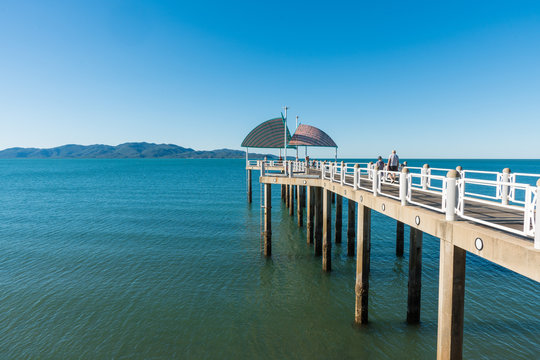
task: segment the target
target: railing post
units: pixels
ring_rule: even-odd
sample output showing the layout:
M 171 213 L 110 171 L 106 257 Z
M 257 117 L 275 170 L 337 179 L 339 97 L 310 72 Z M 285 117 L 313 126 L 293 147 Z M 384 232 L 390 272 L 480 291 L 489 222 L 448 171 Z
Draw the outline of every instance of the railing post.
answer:
M 460 176 L 457 170 L 451 170 L 447 173 L 446 204 L 446 221 L 455 221 L 456 217 L 456 212 L 455 210 L 458 200 L 457 181 Z
M 428 190 L 428 180 L 429 166 L 428 164 L 424 164 L 422 169 L 421 172 L 422 176 L 421 177 L 421 185 L 423 190 Z
M 288 161 L 288 171 L 289 169 L 288 174 L 289 178 L 292 178 L 292 171 L 293 173 L 292 169 L 293 171 L 292 166 L 292 161 Z
M 358 188 L 359 182 L 359 176 L 360 178 L 359 171 L 359 164 L 355 164 L 354 167 L 353 185 L 355 190 Z
M 400 174 L 400 176 L 399 193 L 401 202 L 401 205 L 404 206 L 407 204 L 407 191 L 408 187 L 407 185 L 409 169 L 405 166 Z
M 373 169 L 373 162 L 369 162 L 368 165 L 368 169 Z M 368 171 L 368 178 L 372 178 L 371 179 L 373 178 L 373 173 L 370 171 Z
M 345 170 L 344 163 L 342 160 L 341 165 L 341 176 L 340 174 L 341 185 L 344 185 Z
M 262 162 L 261 165 L 261 175 L 259 176 L 265 176 L 265 168 L 266 166 L 264 162 Z
M 509 201 L 508 197 L 509 193 L 509 185 L 503 184 L 501 190 L 501 201 L 503 205 L 508 205 Z M 502 182 L 505 183 L 509 183 L 511 170 L 509 168 L 505 168 L 504 170 L 503 168 L 502 178 Z
M 536 210 L 535 229 L 535 233 L 534 248 L 536 249 L 540 249 L 540 179 L 538 179 L 536 185 L 537 185 L 536 192 Z
M 373 169 L 372 172 L 372 188 L 373 194 L 374 196 L 378 196 L 378 186 L 379 178 L 378 180 L 379 174 L 379 170 L 375 169 Z

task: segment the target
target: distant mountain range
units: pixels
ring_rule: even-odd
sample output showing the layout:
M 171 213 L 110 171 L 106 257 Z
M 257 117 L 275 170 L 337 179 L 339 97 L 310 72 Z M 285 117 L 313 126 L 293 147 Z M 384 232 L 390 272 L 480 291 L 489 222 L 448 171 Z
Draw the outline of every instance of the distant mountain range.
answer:
M 172 144 L 158 144 L 142 142 L 133 142 L 131 143 L 126 143 L 115 146 L 105 145 L 89 145 L 89 146 L 70 144 L 48 149 L 30 148 L 10 148 L 0 151 L 0 158 L 31 158 L 36 159 L 40 158 L 71 159 L 108 158 L 112 159 L 133 158 L 178 158 L 191 159 L 214 158 L 245 158 L 245 152 L 240 150 L 222 149 L 207 151 L 198 151 L 190 148 L 186 148 Z M 265 155 L 270 159 L 276 158 L 276 156 L 267 154 L 250 154 L 249 159 L 262 159 Z

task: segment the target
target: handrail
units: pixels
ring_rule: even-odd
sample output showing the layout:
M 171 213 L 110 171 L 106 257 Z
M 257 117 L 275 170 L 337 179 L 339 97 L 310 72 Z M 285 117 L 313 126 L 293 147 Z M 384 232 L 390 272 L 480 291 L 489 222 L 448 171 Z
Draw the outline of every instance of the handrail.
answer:
M 286 161 L 284 166 L 279 161 L 249 160 L 246 165 L 260 167 L 263 174 L 274 174 L 268 169 L 278 167 L 285 172 L 285 176 L 301 176 L 307 173 L 308 169 L 319 171 L 322 179 L 360 190 L 369 191 L 375 196 L 383 196 L 399 200 L 404 206 L 411 204 L 446 214 L 447 219 L 461 218 L 520 235 L 534 238 L 535 248 L 540 249 L 540 231 L 535 231 L 540 220 L 540 210 L 536 211 L 540 208 L 540 174 L 522 173 L 510 173 L 508 168 L 502 172 L 473 170 L 463 170 L 459 166 L 457 171 L 451 169 L 422 167 L 407 167 L 401 172 L 375 169 L 372 163 L 342 163 L 313 160 L 308 163 L 304 161 Z M 523 229 L 517 229 L 487 221 L 466 212 L 466 208 L 470 202 L 523 212 Z M 423 193 L 441 195 L 441 206 L 437 207 L 424 203 L 415 199 L 414 193 Z M 529 182 L 517 182 L 517 177 L 537 178 L 537 182 L 534 186 Z M 495 175 L 495 180 L 475 177 L 475 175 Z M 395 182 L 389 181 L 389 175 L 394 175 Z M 495 189 L 495 195 L 490 195 L 490 189 Z M 397 194 L 389 190 L 398 188 Z M 438 175 L 442 172 L 447 172 L 443 175 Z M 450 173 L 455 177 L 449 178 Z

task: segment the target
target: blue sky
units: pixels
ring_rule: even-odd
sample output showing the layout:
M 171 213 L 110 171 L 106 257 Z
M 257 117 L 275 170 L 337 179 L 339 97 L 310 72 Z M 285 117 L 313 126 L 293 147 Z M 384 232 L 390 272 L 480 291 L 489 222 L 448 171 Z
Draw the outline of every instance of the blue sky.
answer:
M 289 123 L 294 130 L 294 118 L 324 130 L 338 143 L 340 156 L 359 157 L 385 156 L 395 147 L 402 157 L 540 158 L 540 3 L 536 1 L 462 1 L 443 2 L 385 1 L 282 2 L 142 1 L 0 1 L 0 149 L 16 146 L 51 147 L 69 143 L 92 144 L 116 144 L 129 141 L 172 143 L 197 149 L 237 148 L 253 126 L 279 115 L 283 105 L 289 105 Z M 328 151 L 312 151 L 312 155 L 332 153 Z

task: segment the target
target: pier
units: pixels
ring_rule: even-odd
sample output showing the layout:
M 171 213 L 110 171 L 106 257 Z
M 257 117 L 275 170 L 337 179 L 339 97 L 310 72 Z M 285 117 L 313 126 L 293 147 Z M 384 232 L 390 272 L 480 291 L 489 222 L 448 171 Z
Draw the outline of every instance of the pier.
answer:
M 466 252 L 471 253 L 536 281 L 540 281 L 540 229 L 540 217 L 536 213 L 540 206 L 540 174 L 512 173 L 509 168 L 498 172 L 477 171 L 470 169 L 435 169 L 426 164 L 422 167 L 405 167 L 399 172 L 393 172 L 396 182 L 390 179 L 390 171 L 376 169 L 372 163 L 346 163 L 315 161 L 256 161 L 246 159 L 246 170 L 260 172 L 259 181 L 263 187 L 263 230 L 264 254 L 271 257 L 271 197 L 272 185 L 279 186 L 289 209 L 289 215 L 298 217 L 298 226 L 303 226 L 303 209 L 305 201 L 307 244 L 314 244 L 314 254 L 322 257 L 322 269 L 331 273 L 332 225 L 336 231 L 333 242 L 340 243 L 341 237 L 343 198 L 348 200 L 347 254 L 354 257 L 356 244 L 356 302 L 353 320 L 358 324 L 367 324 L 369 319 L 368 304 L 371 239 L 371 212 L 375 211 L 396 220 L 396 256 L 403 256 L 405 226 L 410 226 L 408 295 L 406 322 L 413 324 L 420 322 L 421 306 L 422 241 L 424 232 L 440 239 L 439 287 L 437 359 L 462 359 L 465 288 Z M 335 195 L 335 224 L 331 223 L 332 199 Z M 248 179 L 248 202 L 251 197 L 251 175 Z

